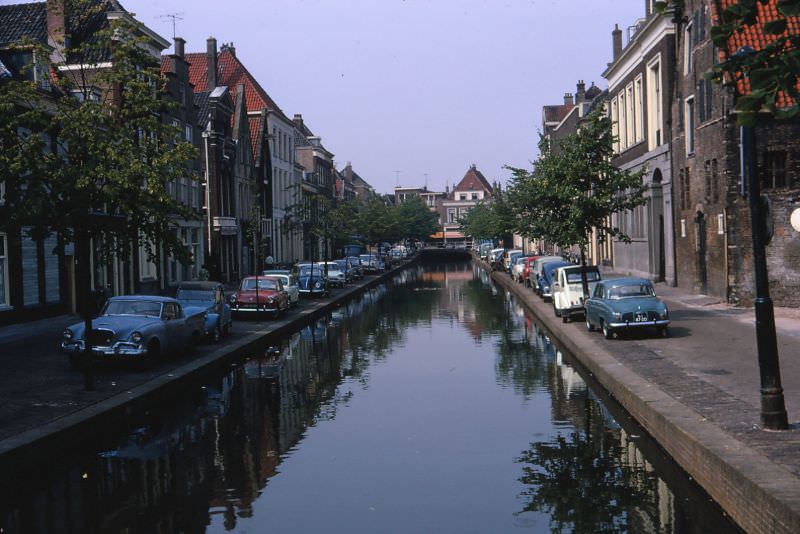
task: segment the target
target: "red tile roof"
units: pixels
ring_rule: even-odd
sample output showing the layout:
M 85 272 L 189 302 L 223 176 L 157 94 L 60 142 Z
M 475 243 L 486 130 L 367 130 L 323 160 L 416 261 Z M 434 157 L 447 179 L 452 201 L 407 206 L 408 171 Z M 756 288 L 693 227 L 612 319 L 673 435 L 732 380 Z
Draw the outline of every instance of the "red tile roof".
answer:
M 453 194 L 457 191 L 469 191 L 484 190 L 491 196 L 493 192 L 493 188 L 486 179 L 481 172 L 477 170 L 475 166 L 471 166 L 462 179 L 453 189 Z
M 259 111 L 266 109 L 275 112 L 286 118 L 282 111 L 241 62 L 230 50 L 224 49 L 218 52 L 218 85 L 227 86 L 235 97 L 238 84 L 244 84 L 246 110 L 249 112 Z M 184 56 L 190 65 L 189 72 L 189 80 L 194 86 L 194 92 L 203 92 L 209 90 L 207 86 L 207 53 L 189 53 Z
M 728 40 L 727 54 L 734 54 L 743 47 L 748 46 L 756 50 L 761 50 L 775 38 L 770 34 L 765 34 L 763 28 L 766 23 L 780 18 L 777 9 L 778 0 L 768 0 L 767 3 L 758 3 L 757 23 L 751 26 L 745 26 L 742 31 L 737 32 Z M 787 17 L 788 27 L 784 35 L 800 35 L 800 17 Z M 793 104 L 792 99 L 782 92 L 777 95 L 776 107 L 786 107 Z M 749 94 L 749 80 L 743 79 L 736 82 L 739 94 Z M 720 5 L 722 11 L 733 5 L 738 4 L 740 0 L 721 0 Z M 719 13 L 712 11 L 715 22 L 719 20 Z M 800 78 L 797 85 L 800 90 Z
M 574 105 L 566 104 L 560 105 L 548 105 L 543 107 L 544 121 L 547 123 L 555 122 L 560 123 L 569 113 L 573 109 Z

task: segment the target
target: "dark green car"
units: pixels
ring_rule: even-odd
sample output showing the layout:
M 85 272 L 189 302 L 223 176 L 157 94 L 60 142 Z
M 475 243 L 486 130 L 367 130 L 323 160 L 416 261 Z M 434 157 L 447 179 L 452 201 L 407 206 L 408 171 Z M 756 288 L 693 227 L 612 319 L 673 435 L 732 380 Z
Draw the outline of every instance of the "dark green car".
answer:
M 599 282 L 592 295 L 585 303 L 586 326 L 589 331 L 600 329 L 606 339 L 611 339 L 615 333 L 645 328 L 655 328 L 663 336 L 668 336 L 669 314 L 667 305 L 656 296 L 652 283 L 648 279 L 636 278 L 621 278 Z

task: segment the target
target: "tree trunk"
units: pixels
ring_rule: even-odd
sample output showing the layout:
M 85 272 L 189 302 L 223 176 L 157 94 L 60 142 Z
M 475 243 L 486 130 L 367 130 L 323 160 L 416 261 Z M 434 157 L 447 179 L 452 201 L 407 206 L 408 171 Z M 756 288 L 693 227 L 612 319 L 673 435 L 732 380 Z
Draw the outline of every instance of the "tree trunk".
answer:
M 587 273 L 586 266 L 586 261 L 585 246 L 583 242 L 580 245 L 581 274 L 581 278 L 584 297 L 584 301 L 589 298 L 589 289 Z
M 75 236 L 75 246 L 78 259 L 76 273 L 78 281 L 78 290 L 83 296 L 82 312 L 84 324 L 84 352 L 79 357 L 84 380 L 84 390 L 89 391 L 94 390 L 92 340 L 91 336 L 92 330 L 93 300 L 93 294 L 91 286 L 91 242 L 88 233 L 84 231 L 76 231 Z

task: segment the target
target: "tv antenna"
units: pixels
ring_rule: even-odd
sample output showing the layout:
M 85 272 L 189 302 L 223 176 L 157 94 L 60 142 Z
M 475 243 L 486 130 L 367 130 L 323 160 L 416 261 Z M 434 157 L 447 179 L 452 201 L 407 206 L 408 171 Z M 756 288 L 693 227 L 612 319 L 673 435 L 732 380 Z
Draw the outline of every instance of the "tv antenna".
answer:
M 176 36 L 176 21 L 181 21 L 185 18 L 183 17 L 184 13 L 182 12 L 178 12 L 174 13 L 171 13 L 160 16 L 156 18 L 165 19 L 171 19 L 172 23 L 173 35 L 173 40 Z
M 428 183 L 428 173 L 424 173 L 425 181 L 425 188 L 427 191 Z
M 399 187 L 400 185 L 399 179 L 401 171 L 399 170 L 395 170 L 394 172 L 396 175 L 396 187 Z

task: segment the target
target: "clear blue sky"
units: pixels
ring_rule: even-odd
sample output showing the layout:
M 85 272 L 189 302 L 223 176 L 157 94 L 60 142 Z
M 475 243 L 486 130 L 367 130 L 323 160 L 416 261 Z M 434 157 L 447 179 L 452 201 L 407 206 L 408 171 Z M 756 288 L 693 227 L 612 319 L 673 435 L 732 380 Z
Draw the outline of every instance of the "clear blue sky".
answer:
M 187 51 L 204 51 L 207 37 L 214 36 L 219 43 L 234 41 L 238 55 L 288 116 L 299 112 L 335 157 L 339 169 L 350 160 L 357 172 L 381 192 L 389 192 L 395 185 L 398 170 L 402 186 L 424 185 L 426 172 L 430 189 L 444 189 L 446 182 L 452 186 L 474 162 L 489 180 L 505 179 L 504 165 L 526 166 L 535 156 L 542 105 L 562 102 L 564 92 L 574 92 L 577 79 L 605 87 L 601 74 L 611 57 L 611 32 L 616 22 L 624 29 L 644 14 L 643 0 L 227 0 L 119 0 L 136 17 L 166 38 L 172 38 L 172 22 L 163 15 L 181 13 L 176 33 L 187 40 Z

